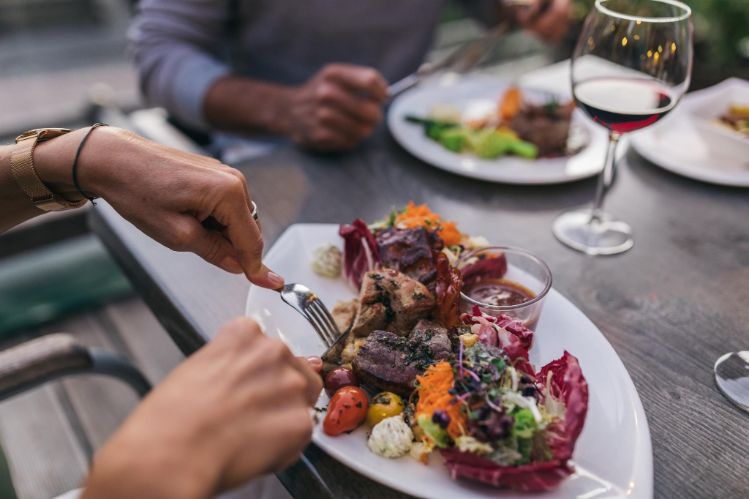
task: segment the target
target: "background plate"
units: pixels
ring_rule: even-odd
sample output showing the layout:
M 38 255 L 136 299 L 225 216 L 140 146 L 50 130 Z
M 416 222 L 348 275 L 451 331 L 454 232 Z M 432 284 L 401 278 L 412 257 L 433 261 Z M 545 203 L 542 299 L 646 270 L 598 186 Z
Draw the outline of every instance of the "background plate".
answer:
M 679 175 L 714 184 L 749 188 L 749 139 L 740 137 L 737 133 L 723 130 L 709 121 L 728 108 L 729 104 L 749 103 L 749 82 L 734 78 L 714 86 L 688 94 L 674 112 L 659 123 L 640 132 L 633 133 L 630 138 L 631 144 L 640 155 L 654 164 Z
M 589 407 L 586 422 L 575 449 L 574 460 L 577 471 L 555 491 L 539 495 L 545 499 L 580 497 L 591 498 L 626 497 L 646 498 L 652 496 L 653 486 L 652 452 L 649 431 L 639 396 L 625 368 L 611 346 L 592 322 L 553 288 L 548 294 L 531 353 L 531 360 L 537 368 L 569 351 L 578 358 L 589 385 Z M 408 457 L 392 460 L 373 455 L 366 446 L 366 429 L 360 428 L 351 434 L 332 438 L 326 436 L 318 424 L 313 435 L 314 442 L 336 459 L 366 476 L 400 491 L 420 497 L 449 498 L 514 497 L 529 499 L 536 496 L 502 491 L 471 482 L 451 480 L 439 456 L 433 455 L 427 467 Z M 313 273 L 309 262 L 315 248 L 326 243 L 341 245 L 337 224 L 298 224 L 290 226 L 268 252 L 265 262 L 291 282 L 299 282 L 309 286 L 331 307 L 338 299 L 351 299 L 356 293 L 341 279 L 323 278 Z M 324 345 L 303 318 L 282 302 L 276 292 L 251 286 L 246 313 L 260 322 L 268 334 L 283 339 L 296 355 L 321 355 Z M 323 406 L 328 402 L 324 393 L 318 403 Z
M 425 136 L 421 127 L 405 121 L 406 115 L 426 116 L 434 104 L 448 104 L 463 109 L 474 101 L 488 100 L 497 103 L 509 85 L 508 81 L 499 77 L 484 75 L 475 75 L 452 81 L 444 78 L 427 82 L 405 93 L 395 100 L 388 113 L 388 126 L 395 139 L 414 156 L 438 168 L 460 175 L 495 182 L 514 184 L 555 184 L 569 182 L 593 176 L 602 169 L 606 145 L 606 134 L 603 128 L 594 126 L 582 117 L 578 109 L 573 116 L 573 122 L 586 130 L 590 137 L 589 145 L 573 156 L 561 158 L 545 158 L 530 160 L 509 156 L 491 160 L 481 159 L 472 154 L 458 154 L 450 151 Z M 570 97 L 558 96 L 560 100 Z

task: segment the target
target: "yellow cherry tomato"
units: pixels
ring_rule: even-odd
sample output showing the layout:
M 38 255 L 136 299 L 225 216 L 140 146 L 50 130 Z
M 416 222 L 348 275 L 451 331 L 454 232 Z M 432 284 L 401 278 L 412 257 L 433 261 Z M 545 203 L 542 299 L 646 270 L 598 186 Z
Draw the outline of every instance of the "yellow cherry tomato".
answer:
M 373 427 L 384 419 L 401 414 L 404 409 L 404 405 L 400 396 L 391 392 L 381 392 L 374 396 L 371 400 L 367 413 L 366 421 L 369 426 Z

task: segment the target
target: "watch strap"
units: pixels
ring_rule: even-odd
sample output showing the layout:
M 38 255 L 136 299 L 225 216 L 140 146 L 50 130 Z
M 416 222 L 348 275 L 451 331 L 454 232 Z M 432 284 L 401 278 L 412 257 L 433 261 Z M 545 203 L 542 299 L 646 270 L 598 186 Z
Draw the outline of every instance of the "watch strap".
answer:
M 31 200 L 35 206 L 45 211 L 57 211 L 79 207 L 86 203 L 86 199 L 73 202 L 55 194 L 49 190 L 39 177 L 34 167 L 33 160 L 33 151 L 38 143 L 63 134 L 70 131 L 66 129 L 43 129 L 28 131 L 16 138 L 17 146 L 11 155 L 11 173 L 19 187 Z

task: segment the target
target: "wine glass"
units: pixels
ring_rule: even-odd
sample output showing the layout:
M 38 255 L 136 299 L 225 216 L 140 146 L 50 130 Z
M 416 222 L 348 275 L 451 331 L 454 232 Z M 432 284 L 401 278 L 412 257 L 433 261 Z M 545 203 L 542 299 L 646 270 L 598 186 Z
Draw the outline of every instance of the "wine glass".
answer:
M 714 366 L 714 372 L 715 382 L 718 388 L 726 398 L 744 411 L 749 412 L 749 351 L 739 351 L 725 354 L 718 359 Z
M 573 95 L 578 106 L 595 122 L 608 130 L 609 142 L 592 209 L 568 212 L 558 217 L 553 224 L 554 235 L 567 246 L 590 255 L 611 255 L 628 251 L 634 243 L 630 226 L 603 211 L 603 201 L 615 177 L 616 148 L 622 135 L 646 127 L 658 121 L 674 108 L 689 86 L 692 67 L 692 29 L 690 8 L 677 0 L 597 0 L 586 20 L 572 57 L 571 76 Z

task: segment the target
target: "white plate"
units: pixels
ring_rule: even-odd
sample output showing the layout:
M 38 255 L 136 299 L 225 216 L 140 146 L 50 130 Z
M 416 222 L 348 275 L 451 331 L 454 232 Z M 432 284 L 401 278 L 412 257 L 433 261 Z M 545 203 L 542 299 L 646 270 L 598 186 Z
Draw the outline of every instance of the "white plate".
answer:
M 648 426 L 638 394 L 623 364 L 602 334 L 586 316 L 552 288 L 548 294 L 531 353 L 531 360 L 537 368 L 562 355 L 565 348 L 578 358 L 589 385 L 589 406 L 585 426 L 577 442 L 574 457 L 576 472 L 555 491 L 537 496 L 545 499 L 578 497 L 593 498 L 625 497 L 647 498 L 652 496 L 653 476 L 651 445 Z M 313 436 L 314 442 L 336 459 L 366 476 L 400 491 L 420 497 L 450 498 L 513 497 L 528 499 L 536 496 L 528 494 L 519 495 L 471 482 L 451 480 L 439 456 L 434 453 L 428 467 L 408 457 L 392 460 L 373 455 L 366 446 L 366 429 L 360 428 L 351 434 L 335 437 L 325 435 L 318 424 Z M 297 224 L 289 227 L 268 252 L 265 262 L 289 281 L 307 284 L 331 307 L 337 300 L 352 298 L 355 294 L 342 278 L 334 279 L 320 277 L 311 271 L 310 262 L 314 249 L 325 243 L 341 244 L 336 224 Z M 295 312 L 280 300 L 276 292 L 253 287 L 249 291 L 246 313 L 261 322 L 267 334 L 283 339 L 296 355 L 320 355 L 325 347 L 308 324 Z M 323 394 L 318 404 L 327 405 L 327 396 Z
M 458 80 L 442 79 L 431 81 L 405 93 L 394 101 L 388 113 L 388 125 L 395 139 L 410 153 L 433 166 L 464 176 L 495 182 L 514 184 L 555 184 L 569 182 L 592 176 L 598 173 L 602 168 L 606 145 L 606 133 L 602 128 L 594 126 L 576 110 L 573 116 L 573 125 L 582 129 L 590 136 L 589 145 L 573 156 L 558 158 L 545 158 L 530 160 L 509 156 L 491 160 L 482 159 L 468 153 L 460 154 L 450 151 L 424 135 L 422 127 L 405 121 L 406 115 L 427 116 L 434 104 L 448 104 L 463 109 L 479 102 L 488 102 L 495 106 L 509 85 L 507 81 L 498 77 L 483 75 L 475 75 Z
M 651 162 L 676 174 L 715 184 L 742 187 L 749 187 L 749 140 L 729 130 L 725 130 L 710 121 L 726 111 L 730 103 L 749 102 L 749 82 L 733 78 L 712 87 L 687 94 L 673 113 L 657 124 L 631 135 L 631 143 L 637 152 Z

